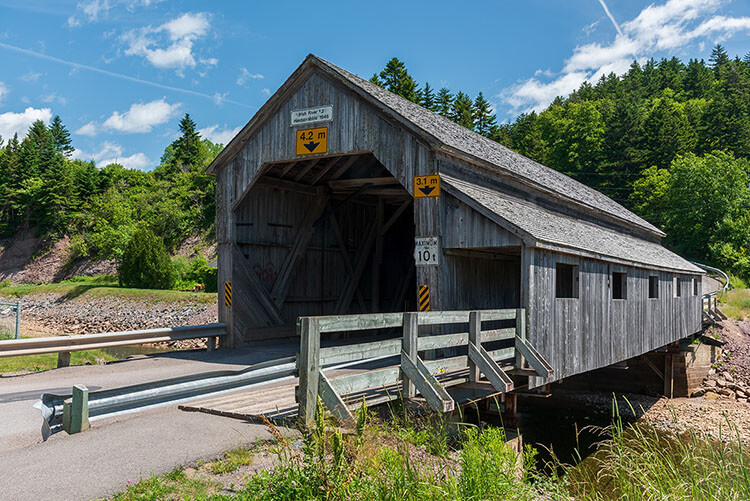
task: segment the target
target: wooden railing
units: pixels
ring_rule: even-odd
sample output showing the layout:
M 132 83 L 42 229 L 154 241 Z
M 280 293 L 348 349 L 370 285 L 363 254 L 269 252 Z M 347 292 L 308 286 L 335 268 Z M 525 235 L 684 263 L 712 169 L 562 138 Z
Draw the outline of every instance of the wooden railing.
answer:
M 478 382 L 482 374 L 499 394 L 513 390 L 513 382 L 508 373 L 552 377 L 552 368 L 526 340 L 525 309 L 497 310 L 414 312 L 314 317 L 300 317 L 296 326 L 300 339 L 298 400 L 300 416 L 307 425 L 313 423 L 319 398 L 332 414 L 345 423 L 353 421 L 350 409 L 358 406 L 357 402 L 347 404 L 343 396 L 359 395 L 376 388 L 391 388 L 378 398 L 376 404 L 402 396 L 413 399 L 419 393 L 434 410 L 445 412 L 453 410 L 456 404 L 445 388 L 466 382 Z M 400 338 L 321 348 L 321 334 L 348 332 L 399 327 L 403 331 Z M 325 372 L 347 365 L 360 364 L 401 355 L 398 364 L 329 379 Z M 419 337 L 419 326 L 436 326 L 468 323 L 468 332 Z M 451 356 L 430 360 L 420 359 L 419 352 L 454 348 L 467 345 L 468 355 Z M 513 347 L 486 351 L 482 344 L 513 339 Z M 514 327 L 482 330 L 482 322 L 514 321 Z
M 717 321 L 728 319 L 718 307 L 718 298 L 717 300 L 718 291 L 709 293 L 705 294 L 702 297 L 703 320 L 714 325 Z

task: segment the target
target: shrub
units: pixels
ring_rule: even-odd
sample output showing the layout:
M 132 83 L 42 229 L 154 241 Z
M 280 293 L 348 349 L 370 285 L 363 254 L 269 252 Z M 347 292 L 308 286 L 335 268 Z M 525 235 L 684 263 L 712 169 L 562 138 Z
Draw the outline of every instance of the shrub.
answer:
M 118 270 L 119 285 L 128 287 L 154 289 L 171 289 L 174 283 L 174 277 L 170 258 L 166 251 L 163 241 L 147 228 L 139 228 L 134 234 L 126 248 Z
M 175 257 L 172 262 L 175 278 L 175 287 L 179 289 L 191 289 L 197 285 L 204 285 L 206 292 L 217 292 L 217 269 L 209 267 L 209 263 L 206 257 L 199 255 L 190 260 L 180 256 Z

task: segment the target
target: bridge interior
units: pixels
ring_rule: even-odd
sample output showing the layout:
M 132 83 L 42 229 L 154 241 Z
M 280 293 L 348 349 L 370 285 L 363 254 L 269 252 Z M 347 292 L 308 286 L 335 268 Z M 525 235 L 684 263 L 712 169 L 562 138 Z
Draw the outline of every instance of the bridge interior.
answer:
M 266 164 L 259 178 L 235 204 L 235 243 L 243 258 L 232 265 L 244 273 L 234 273 L 235 289 L 240 277 L 246 276 L 248 282 L 238 284 L 246 289 L 248 317 L 244 329 L 243 342 L 288 334 L 300 316 L 405 311 L 416 309 L 416 282 L 413 256 L 414 228 L 412 197 L 371 152 Z

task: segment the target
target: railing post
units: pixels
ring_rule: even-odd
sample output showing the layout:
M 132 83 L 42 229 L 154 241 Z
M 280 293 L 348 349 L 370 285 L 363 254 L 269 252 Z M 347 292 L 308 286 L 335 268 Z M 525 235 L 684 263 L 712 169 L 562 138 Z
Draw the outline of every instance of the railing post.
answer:
M 71 356 L 71 352 L 64 352 L 62 351 L 58 353 L 58 357 L 57 368 L 62 368 L 70 366 Z
M 69 402 L 66 400 L 63 405 L 63 428 L 69 434 L 79 433 L 90 428 L 89 418 L 88 401 L 89 390 L 85 386 L 79 385 L 75 385 L 72 390 L 72 397 Z
M 298 320 L 297 330 L 301 340 L 299 360 L 299 414 L 305 426 L 311 426 L 315 420 L 318 398 L 320 362 L 320 331 L 317 319 L 303 317 Z
M 516 337 L 526 340 L 526 322 L 525 309 L 520 308 L 516 310 L 516 317 L 515 321 Z M 524 361 L 523 357 L 520 352 L 516 348 L 515 355 L 515 362 L 516 368 L 520 369 L 524 367 Z
M 481 331 L 481 311 L 471 311 L 469 315 L 469 343 L 474 344 L 477 348 L 481 347 L 482 340 Z M 469 358 L 469 380 L 472 382 L 476 382 L 479 380 L 480 372 L 476 364 Z
M 20 333 L 21 311 L 21 303 L 20 299 L 18 299 L 16 305 L 16 322 L 15 339 L 19 339 L 20 337 Z
M 415 312 L 405 312 L 403 315 L 403 326 L 402 349 L 412 360 L 416 360 L 418 353 L 418 314 Z M 415 386 L 402 370 L 401 373 L 403 397 L 409 399 L 414 398 L 416 394 Z

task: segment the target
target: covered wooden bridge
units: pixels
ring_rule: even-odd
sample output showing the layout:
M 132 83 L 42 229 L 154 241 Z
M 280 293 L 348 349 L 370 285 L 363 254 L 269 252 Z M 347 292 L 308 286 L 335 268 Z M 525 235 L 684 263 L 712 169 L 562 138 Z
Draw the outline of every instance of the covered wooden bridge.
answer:
M 220 320 L 229 326 L 228 346 L 298 335 L 297 320 L 302 317 L 373 314 L 418 311 L 523 310 L 526 341 L 551 368 L 528 382 L 534 386 L 626 360 L 694 334 L 701 329 L 701 270 L 659 244 L 664 233 L 604 195 L 310 54 L 209 167 L 217 179 L 217 230 L 219 250 Z M 467 330 L 466 325 L 426 325 L 419 335 L 443 335 Z M 367 342 L 402 335 L 392 328 L 364 333 Z M 343 330 L 322 339 L 323 345 L 355 335 Z M 468 349 L 445 346 L 446 353 L 461 355 Z M 438 352 L 424 352 L 425 361 Z

